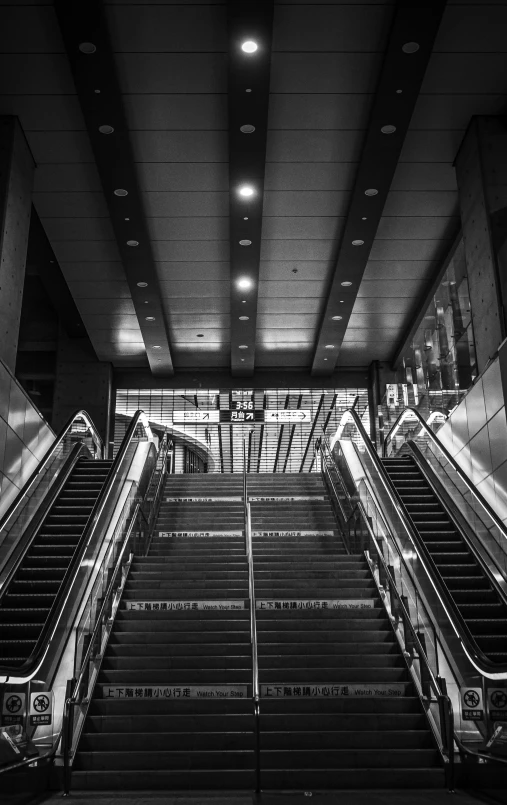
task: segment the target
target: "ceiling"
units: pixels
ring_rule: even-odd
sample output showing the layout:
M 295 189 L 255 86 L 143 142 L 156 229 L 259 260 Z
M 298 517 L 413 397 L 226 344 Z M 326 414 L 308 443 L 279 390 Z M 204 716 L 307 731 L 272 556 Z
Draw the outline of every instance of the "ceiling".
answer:
M 459 232 L 458 201 L 453 161 L 472 115 L 497 114 L 504 110 L 507 87 L 507 2 L 426 2 L 414 15 L 414 30 L 408 41 L 417 41 L 417 14 L 437 14 L 436 35 L 427 32 L 428 48 L 402 56 L 399 83 L 413 109 L 394 136 L 398 150 L 376 201 L 374 224 L 361 248 L 361 269 L 350 263 L 350 285 L 344 292 L 343 311 L 327 364 L 318 364 L 319 344 L 330 310 L 331 287 L 344 258 L 342 237 L 350 215 L 361 169 L 383 167 L 383 133 L 378 150 L 365 159 L 367 137 L 376 123 L 372 116 L 389 49 L 400 57 L 392 26 L 411 4 L 388 2 L 235 2 L 76 2 L 71 22 L 60 4 L 18 0 L 0 5 L 0 114 L 18 115 L 37 164 L 34 204 L 99 359 L 124 368 L 149 367 L 158 375 L 189 368 L 229 368 L 241 374 L 240 354 L 248 355 L 243 372 L 290 367 L 331 373 L 335 367 L 365 367 L 373 360 L 389 361 L 399 349 L 415 311 Z M 229 126 L 236 108 L 248 109 L 238 77 L 244 55 L 246 74 L 256 87 L 256 64 L 265 79 L 251 105 L 255 134 L 232 136 Z M 250 30 L 259 32 L 259 53 L 248 55 L 235 51 L 237 37 Z M 251 206 L 236 193 L 241 167 L 258 192 Z M 82 29 L 83 42 L 98 36 L 97 52 L 83 55 L 75 46 Z M 247 264 L 254 286 L 242 295 L 236 282 Z M 240 230 L 253 244 L 245 263 L 235 238 Z M 419 59 L 422 83 L 409 85 L 411 65 Z M 114 112 L 114 133 L 98 134 L 97 121 L 112 125 L 107 110 Z M 128 197 L 114 196 L 123 175 L 128 181 Z M 240 226 L 234 217 L 252 209 L 251 219 Z M 243 303 L 250 316 L 242 324 L 237 313 Z M 138 236 L 141 252 L 125 244 Z M 146 290 L 136 283 L 149 280 Z

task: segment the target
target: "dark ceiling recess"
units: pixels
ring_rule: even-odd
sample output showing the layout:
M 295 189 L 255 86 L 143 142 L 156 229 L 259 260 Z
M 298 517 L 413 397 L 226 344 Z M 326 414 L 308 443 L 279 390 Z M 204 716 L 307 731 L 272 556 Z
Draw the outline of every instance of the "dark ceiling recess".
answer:
M 122 98 L 102 3 L 95 0 L 79 0 L 75 2 L 56 0 L 55 7 L 80 102 L 116 238 L 146 349 L 147 356 L 153 375 L 171 375 L 174 373 L 166 321 L 160 300 L 160 291 L 148 229 L 143 208 Z
M 71 293 L 35 208 L 32 205 L 27 256 L 27 269 L 35 268 L 47 295 L 63 326 L 68 336 L 72 338 L 88 338 L 86 329 Z
M 339 246 L 335 269 L 329 292 L 316 346 L 312 369 L 313 375 L 331 375 L 334 370 L 363 275 L 414 109 L 447 0 L 435 0 L 419 5 L 411 0 L 398 0 L 376 91 L 343 233 Z M 342 318 L 333 320 L 334 315 Z
M 231 304 L 231 371 L 233 375 L 250 375 L 254 372 L 259 271 L 269 95 L 271 50 L 273 18 L 273 0 L 260 3 L 256 0 L 228 0 L 229 63 L 229 157 Z M 243 43 L 254 43 L 258 47 L 253 53 L 248 51 L 242 49 Z M 241 188 L 251 188 L 254 192 L 249 196 L 241 196 Z M 249 287 L 241 288 L 242 281 Z

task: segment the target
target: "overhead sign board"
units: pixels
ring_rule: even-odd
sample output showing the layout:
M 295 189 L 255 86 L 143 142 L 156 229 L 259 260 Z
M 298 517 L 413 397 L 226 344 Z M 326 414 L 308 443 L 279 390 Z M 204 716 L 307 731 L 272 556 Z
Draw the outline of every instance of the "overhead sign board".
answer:
M 216 409 L 211 410 L 197 409 L 196 410 L 180 411 L 174 411 L 172 418 L 174 423 L 218 423 L 220 420 L 220 411 Z
M 287 409 L 280 410 L 264 410 L 264 420 L 266 423 L 277 422 L 284 423 L 289 422 L 300 423 L 312 421 L 312 415 L 311 411 L 298 409 L 293 410 Z

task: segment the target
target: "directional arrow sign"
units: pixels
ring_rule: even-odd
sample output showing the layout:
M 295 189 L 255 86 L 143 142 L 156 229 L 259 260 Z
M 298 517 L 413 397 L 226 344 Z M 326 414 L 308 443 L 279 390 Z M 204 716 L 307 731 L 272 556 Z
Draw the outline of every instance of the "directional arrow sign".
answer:
M 289 422 L 303 423 L 304 422 L 312 422 L 312 415 L 311 411 L 298 409 L 290 410 L 282 409 L 284 410 L 265 410 L 265 422 L 280 422 L 284 423 Z
M 195 409 L 197 410 L 179 411 L 174 411 L 172 419 L 174 423 L 218 423 L 220 420 L 220 411 L 215 409 L 213 410 Z

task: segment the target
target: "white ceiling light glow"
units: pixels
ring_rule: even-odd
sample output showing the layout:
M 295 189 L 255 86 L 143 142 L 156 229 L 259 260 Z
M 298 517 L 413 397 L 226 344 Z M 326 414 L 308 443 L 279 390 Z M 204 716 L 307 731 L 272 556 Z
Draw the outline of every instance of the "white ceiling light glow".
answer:
M 344 287 L 348 287 L 352 285 L 352 282 L 348 281 L 345 281 L 340 284 Z
M 139 241 L 135 240 L 129 240 L 126 242 L 128 246 L 132 247 L 136 247 L 139 245 Z
M 252 40 L 247 40 L 242 43 L 241 48 L 244 52 L 249 54 L 252 53 L 256 52 L 258 50 L 258 46 L 256 42 Z
M 242 278 L 238 280 L 237 284 L 239 289 L 245 290 L 250 289 L 252 286 L 252 281 L 248 278 Z
M 353 246 L 360 246 L 364 245 L 364 240 L 356 239 L 358 240 L 353 240 L 352 243 Z
M 249 185 L 244 185 L 239 189 L 239 193 L 242 197 L 247 198 L 248 198 L 254 195 L 254 188 Z
M 332 320 L 337 321 L 342 320 L 342 316 L 337 315 L 332 317 Z
M 146 282 L 139 282 L 138 281 L 137 286 L 143 288 L 148 286 L 148 283 Z

